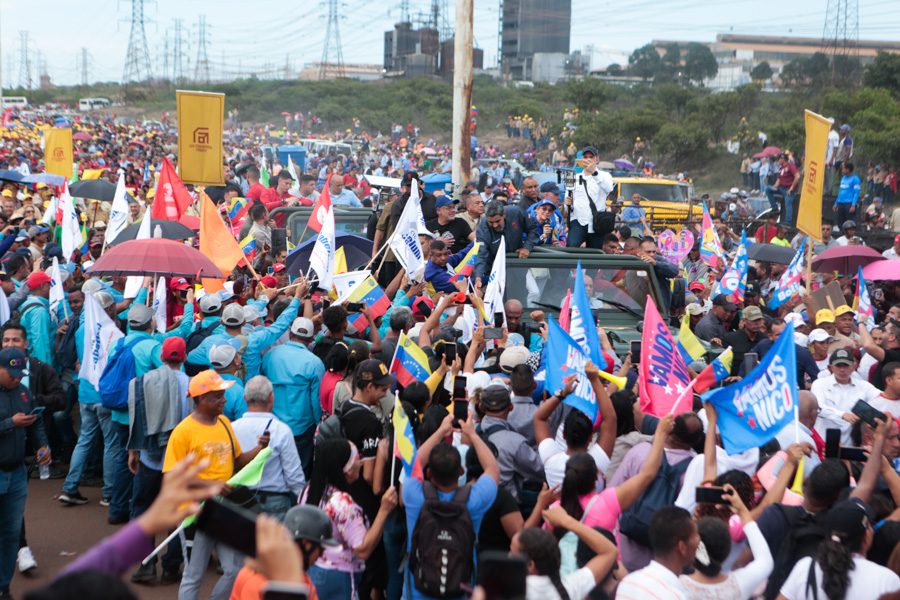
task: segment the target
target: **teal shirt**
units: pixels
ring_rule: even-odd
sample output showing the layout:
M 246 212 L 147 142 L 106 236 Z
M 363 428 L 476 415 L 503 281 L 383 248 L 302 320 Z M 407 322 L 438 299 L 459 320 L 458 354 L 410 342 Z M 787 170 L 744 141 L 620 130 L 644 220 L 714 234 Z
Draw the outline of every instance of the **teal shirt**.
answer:
M 319 395 L 320 385 L 325 373 L 324 363 L 303 345 L 294 341 L 290 341 L 271 350 L 263 357 L 262 370 L 272 383 L 274 391 L 274 407 L 272 412 L 281 420 L 291 427 L 293 435 L 300 435 L 319 422 L 322 411 Z
M 55 345 L 56 327 L 51 318 L 49 310 L 49 300 L 38 296 L 29 295 L 19 308 L 19 312 L 22 313 L 21 322 L 28 334 L 28 354 L 56 368 Z M 36 304 L 40 304 L 38 308 L 32 308 L 24 312 L 27 307 Z
M 123 347 L 128 345 L 137 339 L 142 339 L 132 348 L 135 360 L 135 376 L 139 377 L 146 373 L 163 365 L 161 357 L 161 342 L 154 338 L 149 332 L 131 332 L 124 338 Z M 129 414 L 127 410 L 112 410 L 112 421 L 125 425 L 129 425 Z M 115 355 L 118 345 L 110 347 L 109 360 Z
M 226 403 L 224 409 L 223 414 L 232 422 L 242 417 L 248 410 L 247 404 L 244 399 L 244 386 L 242 381 L 234 375 L 230 374 L 220 374 L 223 380 L 236 382 L 225 391 Z

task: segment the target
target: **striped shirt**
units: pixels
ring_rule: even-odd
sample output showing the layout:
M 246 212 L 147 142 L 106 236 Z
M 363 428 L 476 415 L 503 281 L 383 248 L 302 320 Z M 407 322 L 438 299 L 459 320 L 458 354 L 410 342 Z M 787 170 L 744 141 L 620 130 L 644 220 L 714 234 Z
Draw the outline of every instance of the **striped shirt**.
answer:
M 687 600 L 687 595 L 676 574 L 656 561 L 651 561 L 647 567 L 631 573 L 622 580 L 617 589 L 616 600 Z

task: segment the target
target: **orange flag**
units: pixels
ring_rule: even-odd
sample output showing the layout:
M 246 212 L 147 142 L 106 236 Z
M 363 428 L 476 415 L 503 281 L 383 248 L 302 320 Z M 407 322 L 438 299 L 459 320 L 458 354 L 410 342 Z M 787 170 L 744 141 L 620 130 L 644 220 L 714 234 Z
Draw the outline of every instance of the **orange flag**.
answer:
M 152 209 L 152 218 L 166 220 L 177 221 L 188 207 L 192 204 L 193 200 L 183 183 L 168 160 L 164 158 L 156 188 L 155 198 Z
M 244 259 L 244 254 L 236 240 L 220 217 L 212 201 L 206 194 L 201 192 L 200 196 L 201 208 L 201 213 L 199 235 L 199 250 L 226 274 L 230 273 L 239 262 Z

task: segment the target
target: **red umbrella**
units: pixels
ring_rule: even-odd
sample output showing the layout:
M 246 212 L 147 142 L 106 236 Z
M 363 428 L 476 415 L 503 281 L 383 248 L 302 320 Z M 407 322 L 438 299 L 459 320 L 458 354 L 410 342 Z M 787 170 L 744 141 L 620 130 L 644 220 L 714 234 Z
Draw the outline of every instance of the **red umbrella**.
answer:
M 813 259 L 812 264 L 813 270 L 822 273 L 835 271 L 844 275 L 853 275 L 857 274 L 859 267 L 865 267 L 871 263 L 884 260 L 883 256 L 876 251 L 866 246 L 846 245 L 848 246 L 836 246 L 826 250 Z
M 179 218 L 178 222 L 183 225 L 195 231 L 199 231 L 200 227 L 200 218 L 184 214 Z
M 871 263 L 862 269 L 863 275 L 866 281 L 889 280 L 889 281 L 900 280 L 900 260 L 884 260 Z
M 782 150 L 777 147 L 773 146 L 768 146 L 763 150 L 752 157 L 755 158 L 762 158 L 770 156 L 776 156 L 782 153 Z
M 93 276 L 134 276 L 155 275 L 160 276 L 194 278 L 198 277 L 225 278 L 224 274 L 210 259 L 194 248 L 177 241 L 158 238 L 130 240 L 109 248 L 105 252 L 87 271 Z
M 72 135 L 72 139 L 79 141 L 87 141 L 92 140 L 92 136 L 85 132 L 78 132 Z

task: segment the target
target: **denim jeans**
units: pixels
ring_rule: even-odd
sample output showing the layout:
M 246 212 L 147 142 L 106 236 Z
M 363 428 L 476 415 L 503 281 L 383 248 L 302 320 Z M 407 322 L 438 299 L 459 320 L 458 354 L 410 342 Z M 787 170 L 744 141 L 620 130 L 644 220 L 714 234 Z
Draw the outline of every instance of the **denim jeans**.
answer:
M 215 549 L 224 572 L 220 578 L 210 596 L 210 600 L 227 600 L 230 595 L 239 570 L 243 567 L 244 555 L 223 544 L 217 542 L 198 530 L 194 538 L 190 558 L 184 570 L 178 596 L 178 600 L 197 600 L 200 588 L 204 580 L 212 550 Z M 320 595 L 323 599 L 329 597 Z
M 162 481 L 162 472 L 151 468 L 141 463 L 138 469 L 138 473 L 134 476 L 131 520 L 135 519 L 148 509 L 159 493 Z M 162 567 L 167 570 L 178 570 L 182 561 L 182 554 L 180 541 L 176 539 L 169 543 L 167 551 L 162 558 Z M 156 564 L 158 558 L 154 556 L 151 560 L 151 564 Z
M 132 489 L 134 477 L 128 467 L 128 452 L 126 448 L 129 436 L 129 426 L 113 421 L 117 451 L 114 480 L 110 506 L 109 518 L 129 517 L 131 512 Z
M 11 471 L 0 471 L 0 528 L 0 592 L 5 592 L 9 590 L 10 583 L 15 571 L 25 506 L 28 493 L 26 469 L 23 465 Z
M 313 564 L 308 571 L 310 579 L 316 588 L 317 595 L 322 599 L 337 600 L 355 600 L 356 596 L 353 592 L 359 588 L 362 578 L 362 572 L 353 574 L 333 569 L 325 569 Z
M 386 600 L 400 600 L 403 592 L 403 572 L 400 567 L 406 552 L 407 532 L 407 526 L 402 511 L 394 510 L 388 517 L 386 521 L 383 536 L 387 559 L 388 573 L 388 581 L 386 593 Z
M 101 436 L 104 442 L 103 465 L 103 475 L 104 483 L 102 496 L 108 498 L 112 496 L 114 479 L 115 465 L 118 454 L 118 449 L 113 431 L 110 409 L 102 407 L 99 402 L 89 404 L 80 404 L 80 431 L 77 444 L 73 452 L 67 477 L 64 483 L 63 492 L 68 493 L 78 493 L 79 485 L 90 457 L 90 453 L 96 439 Z
M 267 514 L 283 522 L 286 513 L 294 504 L 288 496 L 284 495 L 279 495 L 263 492 L 259 492 L 257 499 L 263 511 Z
M 778 205 L 774 195 L 776 191 L 780 191 L 783 195 L 784 199 L 784 214 L 781 222 L 790 225 L 792 224 L 793 206 L 798 194 L 796 192 L 792 193 L 788 192 L 789 188 L 779 186 L 774 188 L 774 186 L 766 189 L 766 194 L 771 207 L 774 210 L 778 211 Z
M 315 435 L 317 425 L 314 425 L 306 431 L 294 437 L 295 444 L 297 448 L 298 453 L 306 480 L 309 481 L 311 476 L 314 451 Z
M 586 242 L 586 247 L 598 249 L 602 249 L 604 236 L 592 233 L 588 233 L 587 226 L 583 225 L 574 219 L 570 222 L 570 226 L 566 242 L 566 247 L 577 247 Z

